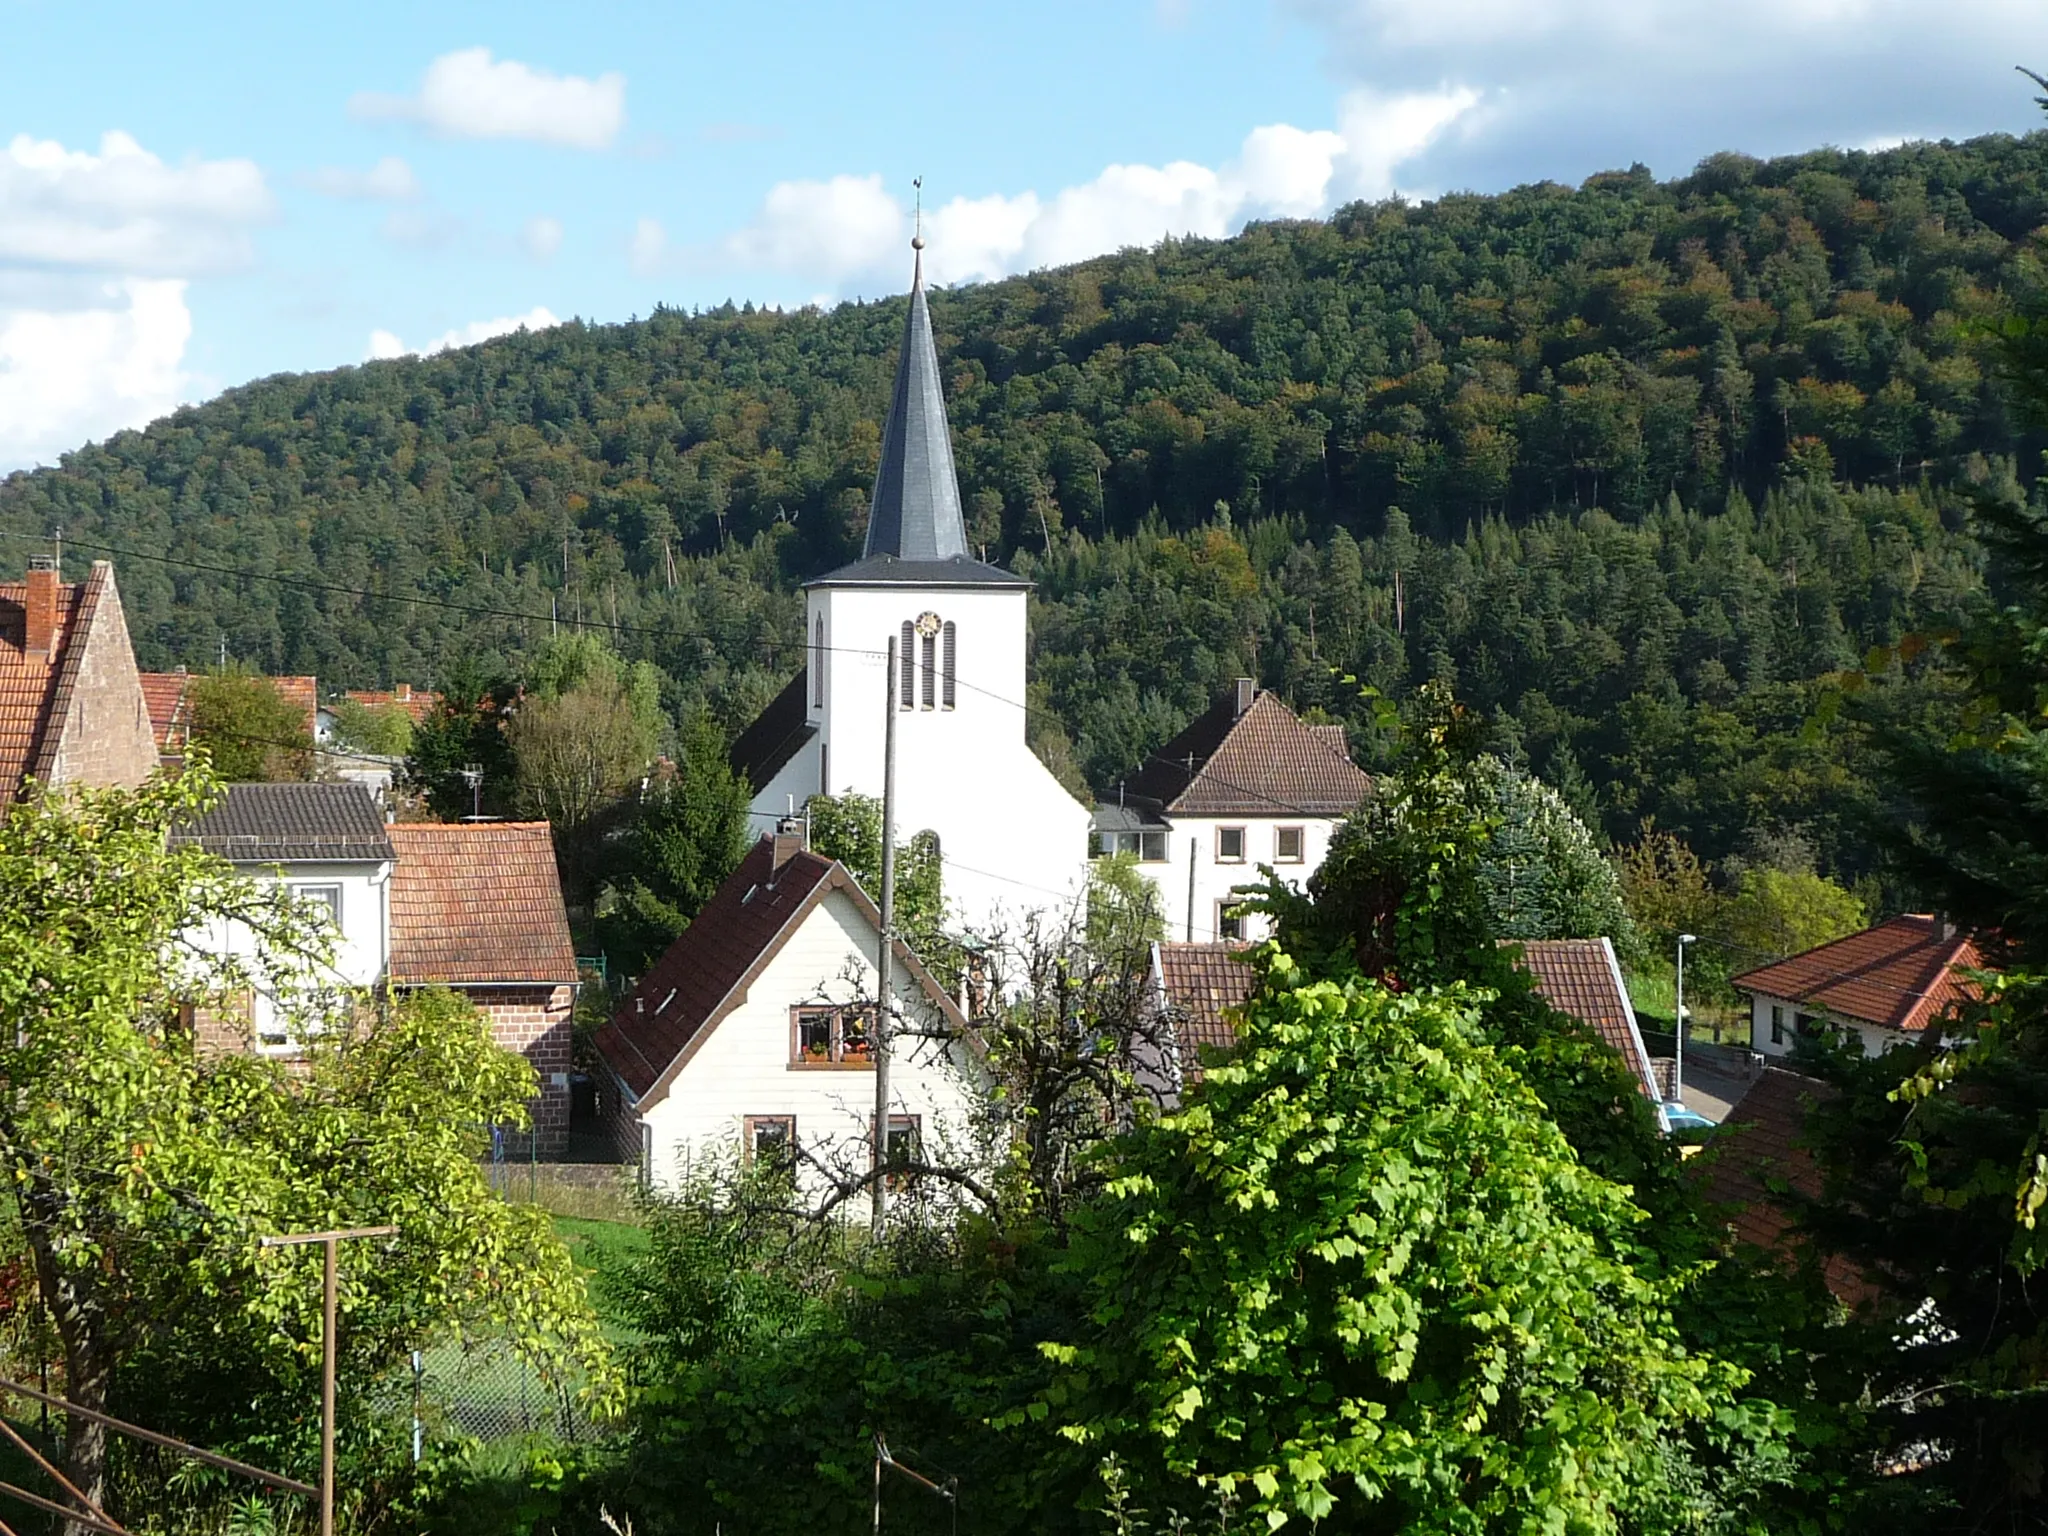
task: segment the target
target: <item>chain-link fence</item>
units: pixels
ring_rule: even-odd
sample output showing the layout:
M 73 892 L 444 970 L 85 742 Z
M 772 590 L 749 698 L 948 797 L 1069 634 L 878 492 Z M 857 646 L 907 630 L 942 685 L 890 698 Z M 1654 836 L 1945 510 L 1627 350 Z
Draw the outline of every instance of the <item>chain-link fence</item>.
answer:
M 505 1340 L 481 1340 L 464 1343 L 449 1342 L 413 1354 L 410 1402 L 416 1450 L 437 1439 L 459 1437 L 489 1442 L 538 1434 L 567 1441 L 588 1441 L 597 1431 L 579 1401 L 579 1383 L 551 1377 L 530 1364 Z

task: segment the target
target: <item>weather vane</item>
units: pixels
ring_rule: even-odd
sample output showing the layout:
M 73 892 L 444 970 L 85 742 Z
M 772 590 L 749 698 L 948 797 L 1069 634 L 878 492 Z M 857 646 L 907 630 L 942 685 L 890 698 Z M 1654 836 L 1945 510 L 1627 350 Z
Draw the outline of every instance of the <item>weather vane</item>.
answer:
M 921 175 L 913 179 L 914 197 L 914 234 L 912 244 L 914 250 L 922 250 L 924 245 L 921 230 L 921 203 L 922 179 Z

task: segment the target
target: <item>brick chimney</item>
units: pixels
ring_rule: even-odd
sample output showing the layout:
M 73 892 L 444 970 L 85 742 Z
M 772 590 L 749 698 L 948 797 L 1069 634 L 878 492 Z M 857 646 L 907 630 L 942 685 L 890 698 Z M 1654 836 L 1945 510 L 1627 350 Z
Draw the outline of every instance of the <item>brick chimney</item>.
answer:
M 772 872 L 778 875 L 795 855 L 803 851 L 806 845 L 805 825 L 802 819 L 793 816 L 779 819 L 774 832 L 772 854 Z
M 52 558 L 47 556 L 32 556 L 26 579 L 24 650 L 29 655 L 46 661 L 51 655 L 57 641 L 60 575 Z
M 1251 708 L 1257 693 L 1257 686 L 1255 680 L 1250 678 L 1238 678 L 1235 687 L 1235 714 L 1241 717 Z

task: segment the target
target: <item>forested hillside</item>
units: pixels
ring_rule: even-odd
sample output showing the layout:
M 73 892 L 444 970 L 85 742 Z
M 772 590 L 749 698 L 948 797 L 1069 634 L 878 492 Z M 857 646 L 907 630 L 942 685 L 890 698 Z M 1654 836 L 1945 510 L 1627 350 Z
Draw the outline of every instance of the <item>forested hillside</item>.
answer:
M 1333 666 L 1395 691 L 1437 674 L 1499 718 L 1504 739 L 1620 835 L 1651 814 L 1715 855 L 1777 830 L 1801 830 L 1845 874 L 1863 867 L 1840 822 L 1870 790 L 1851 739 L 1806 729 L 1815 678 L 1912 629 L 1953 623 L 1983 581 L 1956 488 L 2031 473 L 2042 445 L 2016 427 L 1983 360 L 1982 329 L 2032 277 L 2025 241 L 2048 216 L 2048 134 L 1759 161 L 1720 155 L 1672 183 L 1638 169 L 1564 187 L 1345 209 L 1329 221 L 1263 225 L 1227 242 L 1184 241 L 934 297 L 972 534 L 992 557 L 1039 578 L 1034 726 L 1046 754 L 1107 789 L 1240 669 L 1360 724 Z M 459 352 L 259 382 L 0 486 L 10 565 L 62 526 L 69 550 L 114 551 L 144 665 L 206 664 L 219 653 L 349 686 L 438 680 L 462 660 L 515 672 L 550 614 L 611 630 L 621 651 L 662 668 L 673 713 L 701 698 L 728 724 L 746 719 L 796 663 L 798 584 L 857 550 L 902 310 L 901 300 L 793 313 L 728 309 L 508 338 Z

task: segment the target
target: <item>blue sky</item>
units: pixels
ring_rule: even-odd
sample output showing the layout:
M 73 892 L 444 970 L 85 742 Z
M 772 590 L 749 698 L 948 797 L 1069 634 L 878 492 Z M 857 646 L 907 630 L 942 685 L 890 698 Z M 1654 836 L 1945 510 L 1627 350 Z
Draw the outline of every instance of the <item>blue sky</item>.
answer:
M 1185 232 L 1225 234 L 1261 216 L 1318 214 L 1347 199 L 1568 180 L 1638 160 L 1672 176 L 1721 147 L 1761 154 L 2031 128 L 2038 116 L 2015 62 L 2048 70 L 2048 3 L 2011 0 L 1045 0 L 1030 4 L 773 5 L 115 4 L 100 0 L 0 0 L 0 472 L 36 462 L 256 375 L 345 364 L 576 315 L 601 321 L 732 297 L 790 305 L 905 287 L 911 177 L 923 174 L 934 277 L 979 280 Z

